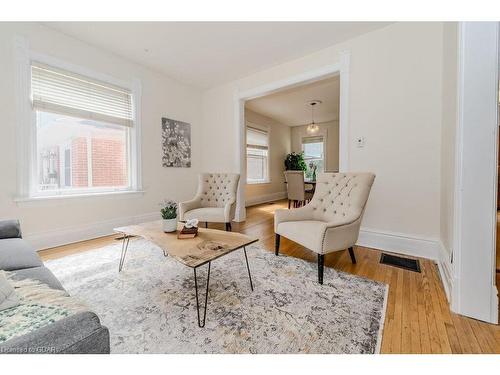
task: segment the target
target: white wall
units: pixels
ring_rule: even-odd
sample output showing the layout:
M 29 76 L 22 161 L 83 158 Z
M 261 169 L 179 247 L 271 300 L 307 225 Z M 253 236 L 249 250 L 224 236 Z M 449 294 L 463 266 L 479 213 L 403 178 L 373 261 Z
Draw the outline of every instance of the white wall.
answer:
M 316 135 L 325 137 L 325 171 L 339 171 L 339 121 L 331 121 L 318 124 L 319 129 Z M 299 126 L 292 127 L 292 152 L 302 152 L 302 138 L 310 136 L 307 132 L 307 125 Z
M 262 129 L 269 131 L 269 162 L 270 182 L 262 184 L 247 184 L 245 190 L 245 197 L 247 206 L 250 205 L 284 198 L 286 195 L 286 190 L 284 182 L 284 162 L 285 156 L 291 151 L 291 131 L 289 127 L 280 123 L 275 120 L 245 108 L 245 121 Z
M 397 23 L 298 59 L 206 91 L 202 96 L 203 136 L 203 169 L 234 171 L 238 168 L 237 148 L 238 129 L 234 112 L 234 96 L 237 92 L 251 89 L 328 65 L 339 61 L 339 52 L 346 50 L 350 51 L 349 134 L 349 171 L 372 171 L 377 175 L 368 204 L 362 228 L 373 238 L 391 239 L 393 246 L 417 239 L 410 252 L 432 257 L 440 236 L 440 192 L 442 43 L 443 25 L 439 23 Z M 355 136 L 364 136 L 366 141 L 365 148 L 356 148 L 354 142 Z M 212 148 L 213 144 L 219 142 L 222 137 L 231 139 L 224 148 Z M 423 243 L 427 246 L 425 253 L 419 252 Z
M 24 235 L 38 246 L 46 246 L 107 233 L 115 225 L 151 217 L 150 213 L 158 213 L 158 204 L 163 198 L 186 199 L 194 195 L 197 185 L 196 175 L 201 169 L 201 94 L 198 90 L 177 82 L 162 75 L 54 31 L 42 25 L 31 23 L 0 23 L 0 102 L 2 106 L 2 119 L 0 126 L 0 218 L 20 218 Z M 144 194 L 132 197 L 99 197 L 15 204 L 16 188 L 16 127 L 20 126 L 15 111 L 15 78 L 13 40 L 16 35 L 26 37 L 32 50 L 123 80 L 140 79 L 142 85 L 142 171 Z M 192 167 L 185 169 L 163 168 L 161 164 L 161 116 L 182 120 L 192 124 Z

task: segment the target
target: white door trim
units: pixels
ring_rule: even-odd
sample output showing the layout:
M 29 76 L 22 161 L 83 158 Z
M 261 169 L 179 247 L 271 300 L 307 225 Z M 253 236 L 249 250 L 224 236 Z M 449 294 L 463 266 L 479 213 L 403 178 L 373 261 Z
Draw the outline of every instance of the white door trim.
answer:
M 245 159 L 245 134 L 244 105 L 246 101 L 271 94 L 286 89 L 314 82 L 331 77 L 336 75 L 340 76 L 339 132 L 339 171 L 347 171 L 349 164 L 349 136 L 348 117 L 349 109 L 348 105 L 349 93 L 349 81 L 350 51 L 342 51 L 338 62 L 321 68 L 309 71 L 277 81 L 272 82 L 255 88 L 243 91 L 236 90 L 234 97 L 234 104 L 235 122 L 238 128 L 236 141 L 238 146 L 235 157 L 236 163 L 236 169 L 240 175 L 240 182 L 237 197 L 237 205 L 235 221 L 244 221 L 246 216 L 245 203 L 246 168 Z
M 497 22 L 460 22 L 459 27 L 458 111 L 456 150 L 455 195 L 453 263 L 452 311 L 491 323 L 498 323 L 498 301 L 495 277 L 496 247 L 496 220 L 498 116 L 498 37 L 499 27 Z

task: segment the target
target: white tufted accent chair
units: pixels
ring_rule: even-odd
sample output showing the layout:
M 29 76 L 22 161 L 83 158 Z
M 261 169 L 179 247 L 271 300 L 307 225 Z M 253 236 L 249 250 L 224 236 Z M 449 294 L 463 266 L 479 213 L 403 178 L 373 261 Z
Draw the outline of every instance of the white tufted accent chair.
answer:
M 275 253 L 279 254 L 280 235 L 288 238 L 317 253 L 318 257 L 318 280 L 321 285 L 323 280 L 324 254 L 341 250 L 348 249 L 353 263 L 356 263 L 353 247 L 357 241 L 362 218 L 365 207 L 375 176 L 371 173 L 323 173 L 318 175 L 315 193 L 310 203 L 303 207 L 294 210 L 280 209 L 275 211 L 274 226 L 276 236 Z
M 231 230 L 231 223 L 235 215 L 237 190 L 240 174 L 228 173 L 201 173 L 199 177 L 198 191 L 195 197 L 189 201 L 179 203 L 179 217 L 180 221 L 184 221 L 195 218 L 205 222 L 206 228 L 208 222 L 226 223 L 226 230 Z

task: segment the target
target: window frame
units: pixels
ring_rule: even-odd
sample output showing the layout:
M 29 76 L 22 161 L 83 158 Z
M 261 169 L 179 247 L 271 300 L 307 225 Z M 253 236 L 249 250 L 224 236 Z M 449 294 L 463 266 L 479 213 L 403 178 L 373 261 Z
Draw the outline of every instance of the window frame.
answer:
M 306 136 L 301 138 L 301 149 L 304 154 L 304 160 L 308 168 L 309 168 L 308 161 L 311 160 L 322 160 L 323 162 L 323 172 L 327 171 L 326 164 L 326 145 L 327 139 L 325 135 L 317 135 L 313 136 Z M 304 142 L 304 140 L 309 139 L 311 138 L 320 138 L 323 145 L 323 149 L 322 158 L 307 158 L 306 160 L 306 157 L 304 149 L 304 145 L 308 143 L 314 143 L 312 142 Z M 313 142 L 316 143 L 320 143 L 318 142 Z
M 124 127 L 126 138 L 126 150 L 127 168 L 128 182 L 127 186 L 93 187 L 72 188 L 68 190 L 63 189 L 57 190 L 50 190 L 42 191 L 37 188 L 38 184 L 38 160 L 37 133 L 36 110 L 34 110 L 35 116 L 35 121 L 33 125 L 34 129 L 33 134 L 34 147 L 32 156 L 32 160 L 30 194 L 29 198 L 38 199 L 45 197 L 50 197 L 55 196 L 64 197 L 74 195 L 92 195 L 99 193 L 132 192 L 133 190 L 132 172 L 131 137 L 131 127 L 122 126 Z M 89 146 L 91 146 L 91 139 L 87 138 L 87 143 L 88 181 L 91 182 L 92 178 L 92 165 L 91 152 Z M 41 111 L 39 112 L 53 113 L 49 111 Z
M 18 166 L 17 196 L 13 199 L 18 202 L 60 198 L 85 197 L 120 194 L 132 194 L 143 193 L 142 186 L 141 155 L 141 85 L 140 80 L 136 79 L 125 81 L 76 65 L 42 54 L 30 50 L 27 41 L 23 38 L 16 38 L 15 42 L 16 76 L 16 98 L 17 116 L 19 127 L 17 136 Z M 31 66 L 33 62 L 37 62 L 78 74 L 112 85 L 122 87 L 130 91 L 132 96 L 133 126 L 127 129 L 127 151 L 129 183 L 127 187 L 119 188 L 98 187 L 94 188 L 72 189 L 71 191 L 39 192 L 37 188 L 37 135 L 36 110 L 32 107 L 31 88 Z
M 246 175 L 246 184 L 251 185 L 267 184 L 271 183 L 271 169 L 270 171 L 271 166 L 270 162 L 271 144 L 270 146 L 271 131 L 270 127 L 264 127 L 260 125 L 247 121 L 245 129 L 245 160 L 246 162 L 245 167 L 248 172 L 248 151 L 247 134 L 249 128 L 256 131 L 260 131 L 267 134 L 267 149 L 266 166 L 266 170 L 267 174 L 263 180 L 249 180 L 247 172 Z

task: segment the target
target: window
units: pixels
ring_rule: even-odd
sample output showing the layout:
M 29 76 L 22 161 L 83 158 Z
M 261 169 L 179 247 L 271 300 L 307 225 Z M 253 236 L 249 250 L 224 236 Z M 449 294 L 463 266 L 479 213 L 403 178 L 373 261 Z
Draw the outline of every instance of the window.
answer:
M 304 159 L 306 163 L 307 167 L 305 174 L 306 178 L 312 179 L 313 175 L 313 167 L 316 166 L 316 173 L 324 172 L 324 141 L 323 137 L 307 137 L 302 139 L 302 150 L 304 154 Z
M 137 169 L 133 167 L 131 151 L 136 149 L 131 141 L 135 138 L 132 99 L 132 91 L 84 76 L 42 64 L 33 62 L 31 66 L 31 92 L 35 123 L 34 138 L 35 142 L 30 189 L 30 196 L 82 194 L 133 190 L 137 185 L 137 179 L 132 172 Z
M 268 132 L 266 131 L 250 127 L 247 127 L 247 152 L 247 183 L 265 183 L 269 181 L 268 159 L 269 147 L 269 139 Z

